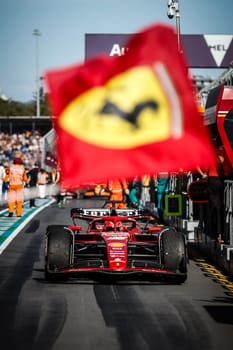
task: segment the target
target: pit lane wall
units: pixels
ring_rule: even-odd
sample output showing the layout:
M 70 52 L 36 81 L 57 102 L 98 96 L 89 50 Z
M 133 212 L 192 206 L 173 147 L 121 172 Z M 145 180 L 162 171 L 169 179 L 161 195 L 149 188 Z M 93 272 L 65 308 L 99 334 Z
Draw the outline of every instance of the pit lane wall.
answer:
M 233 180 L 225 180 L 224 185 L 224 218 L 222 240 L 218 241 L 212 237 L 210 232 L 202 232 L 202 230 L 197 227 L 195 229 L 195 236 L 198 247 L 203 251 L 214 261 L 228 272 L 233 275 L 233 210 Z
M 210 84 L 199 91 L 199 99 L 205 111 L 203 116 L 204 123 L 211 133 L 216 141 L 221 142 L 232 167 L 233 165 L 233 155 L 232 144 L 233 136 L 232 129 L 233 103 L 233 67 L 231 62 L 229 67 L 220 77 Z M 232 211 L 233 203 L 233 189 L 232 172 L 230 177 L 224 181 L 224 210 L 221 237 L 218 241 L 210 229 L 205 228 L 211 225 L 206 225 L 204 228 L 199 225 L 200 221 L 193 216 L 188 214 L 185 220 L 181 220 L 181 225 L 186 231 L 190 239 L 215 262 L 233 275 L 233 215 Z M 208 211 L 206 209 L 204 220 L 211 222 Z
M 224 210 L 223 231 L 220 239 L 216 239 L 212 232 L 208 232 L 200 223 L 199 212 L 195 215 L 193 204 L 186 196 L 186 203 L 185 214 L 181 217 L 170 217 L 169 219 L 171 223 L 176 224 L 179 228 L 185 232 L 188 242 L 195 245 L 208 258 L 233 276 L 233 180 L 224 180 Z M 204 221 L 211 220 L 207 210 L 205 213 Z

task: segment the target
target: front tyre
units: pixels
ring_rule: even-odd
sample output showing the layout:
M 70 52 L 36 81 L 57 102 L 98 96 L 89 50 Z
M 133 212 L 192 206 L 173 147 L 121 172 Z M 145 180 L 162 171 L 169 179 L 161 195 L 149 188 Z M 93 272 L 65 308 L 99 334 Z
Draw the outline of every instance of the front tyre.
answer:
M 48 280 L 64 280 L 68 278 L 68 274 L 61 271 L 64 269 L 69 268 L 72 263 L 73 257 L 74 236 L 71 230 L 63 226 L 59 225 L 50 225 L 47 229 L 46 238 L 45 261 L 45 278 Z
M 169 281 L 175 283 L 183 283 L 187 278 L 187 255 L 186 251 L 185 238 L 183 234 L 174 230 L 169 229 L 161 234 L 160 241 L 161 262 L 165 270 L 171 271 L 173 274 L 167 278 Z

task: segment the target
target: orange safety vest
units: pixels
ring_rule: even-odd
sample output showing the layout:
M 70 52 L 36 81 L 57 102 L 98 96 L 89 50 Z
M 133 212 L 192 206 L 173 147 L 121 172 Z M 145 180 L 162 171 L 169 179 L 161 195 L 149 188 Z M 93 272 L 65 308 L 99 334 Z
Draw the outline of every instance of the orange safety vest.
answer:
M 113 193 L 119 193 L 128 188 L 127 183 L 125 179 L 119 180 L 117 179 L 113 179 L 115 180 L 110 180 L 108 184 L 108 186 L 109 190 Z
M 9 181 L 10 185 L 14 186 L 23 185 L 23 182 L 28 183 L 28 178 L 26 174 L 25 169 L 23 165 L 15 164 L 14 164 L 10 166 L 9 170 L 9 174 L 6 175 L 4 181 Z

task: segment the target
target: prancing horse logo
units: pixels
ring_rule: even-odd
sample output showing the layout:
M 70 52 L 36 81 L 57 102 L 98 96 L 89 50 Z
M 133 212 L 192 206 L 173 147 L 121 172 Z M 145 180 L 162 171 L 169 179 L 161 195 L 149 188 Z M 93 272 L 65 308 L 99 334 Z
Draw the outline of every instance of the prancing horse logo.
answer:
M 155 101 L 151 100 L 147 100 L 149 101 L 142 102 L 136 105 L 132 111 L 130 112 L 126 112 L 121 109 L 116 105 L 110 101 L 107 101 L 102 108 L 99 113 L 101 114 L 105 114 L 117 116 L 121 119 L 123 119 L 131 123 L 135 128 L 139 128 L 138 121 L 138 117 L 140 116 L 141 112 L 148 108 L 152 110 L 157 111 L 158 109 L 158 105 Z
M 169 87 L 170 91 L 168 99 L 167 91 L 161 83 L 161 76 L 160 80 L 155 73 L 155 69 L 147 66 L 134 67 L 111 78 L 103 85 L 95 86 L 79 95 L 66 107 L 59 119 L 60 126 L 73 136 L 80 139 L 81 141 L 107 149 L 115 149 L 124 150 L 164 141 L 172 136 L 176 137 L 177 129 L 180 131 L 180 121 L 181 117 L 179 99 L 175 90 L 167 75 L 165 77 L 165 88 L 170 81 Z

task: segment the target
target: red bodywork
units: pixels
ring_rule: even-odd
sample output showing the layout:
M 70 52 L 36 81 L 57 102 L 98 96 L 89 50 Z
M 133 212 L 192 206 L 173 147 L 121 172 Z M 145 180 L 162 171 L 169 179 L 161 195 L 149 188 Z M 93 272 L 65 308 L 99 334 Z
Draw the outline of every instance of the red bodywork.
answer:
M 187 261 L 186 250 L 186 243 L 184 235 L 173 227 L 156 224 L 154 219 L 150 216 L 141 215 L 136 209 L 85 209 L 75 208 L 71 210 L 71 216 L 73 221 L 73 225 L 56 225 L 47 227 L 46 242 L 46 275 L 50 277 L 54 275 L 75 275 L 95 273 L 109 274 L 122 277 L 137 274 L 141 276 L 146 275 L 153 279 L 162 276 L 172 276 L 179 280 L 180 283 L 186 281 L 187 273 L 186 265 Z M 84 225 L 79 225 L 78 220 L 84 220 Z M 87 228 L 83 227 L 87 221 Z
M 219 133 L 220 136 L 225 150 L 230 162 L 231 166 L 233 166 L 233 128 L 231 124 L 233 124 L 233 87 L 230 87 L 222 85 L 219 96 L 218 100 L 217 109 L 217 125 Z
M 217 140 L 216 149 L 217 147 L 219 152 L 219 135 L 223 146 L 222 149 L 223 154 L 222 155 L 226 162 L 222 165 L 228 167 L 233 166 L 233 87 L 227 86 L 222 84 L 210 90 L 206 103 L 206 108 L 204 118 L 204 122 L 206 126 L 212 130 L 213 138 Z M 226 163 L 229 162 L 229 166 Z
M 89 242 L 96 242 L 98 245 L 98 242 L 103 240 L 106 245 L 107 255 L 107 259 L 109 264 L 108 268 L 100 267 L 99 270 L 112 271 L 119 271 L 126 270 L 130 271 L 127 266 L 128 264 L 128 247 L 129 243 L 138 242 L 142 241 L 141 245 L 150 243 L 153 244 L 158 243 L 158 233 L 162 230 L 163 226 L 159 226 L 155 228 L 150 227 L 147 234 L 142 237 L 143 233 L 140 227 L 136 220 L 131 218 L 106 216 L 107 217 L 95 219 L 89 223 L 85 238 L 86 245 Z M 82 243 L 83 241 L 83 234 L 81 237 L 78 233 L 75 237 L 75 244 Z M 110 231 L 106 231 L 105 224 L 103 224 L 107 222 L 112 222 L 114 226 Z M 152 234 L 148 235 L 149 231 Z M 71 228 L 74 229 L 74 226 Z M 135 268 L 132 270 L 135 271 Z

